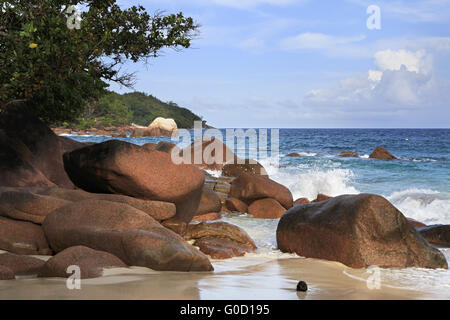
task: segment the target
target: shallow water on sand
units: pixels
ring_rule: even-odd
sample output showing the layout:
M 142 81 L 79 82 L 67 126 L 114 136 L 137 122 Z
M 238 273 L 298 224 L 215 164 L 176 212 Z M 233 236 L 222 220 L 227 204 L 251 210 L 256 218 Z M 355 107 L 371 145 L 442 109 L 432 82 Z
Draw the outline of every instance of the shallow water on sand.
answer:
M 145 268 L 117 269 L 105 270 L 104 276 L 96 279 L 82 280 L 80 290 L 67 290 L 65 279 L 36 279 L 26 278 L 0 282 L 0 299 L 200 299 L 251 299 L 289 300 L 302 299 L 450 299 L 449 281 L 447 277 L 447 288 L 438 285 L 432 288 L 415 287 L 414 283 L 426 281 L 427 271 L 412 272 L 401 270 L 396 276 L 403 277 L 402 281 L 385 277 L 390 271 L 382 270 L 380 289 L 369 289 L 366 284 L 367 275 L 365 270 L 350 269 L 339 263 L 303 258 L 273 258 L 250 255 L 243 258 L 238 258 L 222 261 L 212 261 L 216 271 L 207 273 L 157 272 Z M 295 290 L 298 280 L 306 281 L 309 287 L 307 293 L 299 293 Z

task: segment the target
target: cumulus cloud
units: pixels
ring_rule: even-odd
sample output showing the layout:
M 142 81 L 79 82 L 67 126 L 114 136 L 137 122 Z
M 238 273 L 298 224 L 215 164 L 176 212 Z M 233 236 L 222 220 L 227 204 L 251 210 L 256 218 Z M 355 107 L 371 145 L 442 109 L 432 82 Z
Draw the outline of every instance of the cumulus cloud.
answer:
M 421 50 L 414 52 L 409 51 L 405 50 L 386 50 L 382 51 L 376 52 L 374 56 L 375 60 L 375 64 L 381 71 L 390 70 L 400 70 L 403 65 L 409 71 L 413 71 L 417 73 L 422 73 L 426 74 L 430 72 L 432 67 L 432 62 L 431 55 L 427 54 L 425 50 Z
M 436 107 L 443 106 L 450 103 L 450 84 L 444 80 L 437 79 L 433 71 L 432 55 L 423 50 L 416 51 L 398 50 L 384 50 L 374 54 L 374 63 L 378 70 L 370 70 L 366 73 L 340 81 L 336 86 L 330 88 L 311 91 L 304 98 L 304 105 L 319 108 L 326 108 L 333 107 L 339 110 L 366 110 L 383 111 L 393 107 L 397 110 Z

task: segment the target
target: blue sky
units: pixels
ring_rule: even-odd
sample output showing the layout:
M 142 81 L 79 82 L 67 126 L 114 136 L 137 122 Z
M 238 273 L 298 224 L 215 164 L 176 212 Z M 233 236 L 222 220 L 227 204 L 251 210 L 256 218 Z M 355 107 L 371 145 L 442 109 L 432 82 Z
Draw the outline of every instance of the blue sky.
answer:
M 127 63 L 124 70 L 137 72 L 136 90 L 152 94 L 165 101 L 173 101 L 204 117 L 210 125 L 221 127 L 337 128 L 394 127 L 450 127 L 450 0 L 407 1 L 319 0 L 149 0 L 136 1 L 118 0 L 119 4 L 124 7 L 139 3 L 150 12 L 163 10 L 169 13 L 181 11 L 192 17 L 201 25 L 199 37 L 193 41 L 192 48 L 179 52 L 166 50 L 163 56 L 151 61 L 148 65 Z M 381 30 L 369 30 L 365 24 L 369 16 L 366 12 L 369 5 L 378 5 L 381 15 Z M 113 91 L 124 92 L 130 91 L 112 84 Z

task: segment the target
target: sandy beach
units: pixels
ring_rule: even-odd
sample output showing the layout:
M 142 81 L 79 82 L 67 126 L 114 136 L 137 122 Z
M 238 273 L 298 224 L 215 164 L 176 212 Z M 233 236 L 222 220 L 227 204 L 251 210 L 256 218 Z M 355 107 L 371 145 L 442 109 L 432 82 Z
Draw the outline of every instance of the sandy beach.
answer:
M 115 299 L 124 300 L 128 299 L 225 300 L 303 300 L 343 299 L 347 300 L 372 299 L 450 299 L 450 277 L 443 269 L 439 283 L 434 282 L 440 270 L 411 269 L 395 270 L 381 269 L 381 288 L 371 290 L 367 287 L 366 280 L 369 276 L 366 269 L 352 269 L 338 263 L 314 259 L 263 256 L 256 254 L 249 254 L 244 257 L 222 260 L 212 260 L 215 272 L 157 272 L 146 268 L 134 267 L 127 269 L 106 269 L 102 278 L 82 280 L 80 290 L 69 290 L 66 286 L 66 279 L 57 278 L 45 279 L 19 277 L 15 280 L 0 282 L 0 300 L 17 299 L 87 299 L 92 300 Z M 298 292 L 294 289 L 299 280 L 307 281 L 309 288 L 307 292 Z

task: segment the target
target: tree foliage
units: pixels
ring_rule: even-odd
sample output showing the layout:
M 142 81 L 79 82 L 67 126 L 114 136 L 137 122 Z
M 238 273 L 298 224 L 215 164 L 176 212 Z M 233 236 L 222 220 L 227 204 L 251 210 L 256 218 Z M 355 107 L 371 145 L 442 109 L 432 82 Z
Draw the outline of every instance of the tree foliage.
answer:
M 161 13 L 148 14 L 142 6 L 133 6 L 127 9 L 121 9 L 114 0 L 0 0 L 0 98 L 0 106 L 15 100 L 25 100 L 45 122 L 54 123 L 76 119 L 83 113 L 84 107 L 91 104 L 105 94 L 109 81 L 129 87 L 133 85 L 134 75 L 120 71 L 122 64 L 129 60 L 135 62 L 142 61 L 159 56 L 163 48 L 181 49 L 190 47 L 191 40 L 195 35 L 197 27 L 192 18 L 184 17 L 182 13 L 165 15 Z M 67 13 L 70 5 L 76 5 L 82 8 L 79 28 L 68 28 L 68 21 L 73 22 L 74 13 Z

